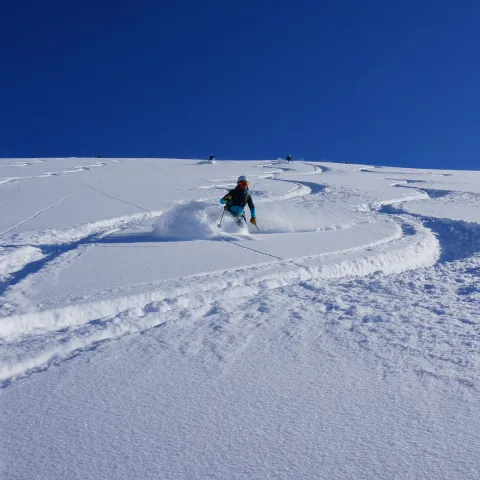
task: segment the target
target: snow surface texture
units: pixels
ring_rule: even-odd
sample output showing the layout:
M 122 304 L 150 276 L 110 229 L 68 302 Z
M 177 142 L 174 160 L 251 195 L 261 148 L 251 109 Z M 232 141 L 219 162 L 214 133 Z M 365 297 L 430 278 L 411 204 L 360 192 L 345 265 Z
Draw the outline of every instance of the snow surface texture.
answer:
M 168 159 L 63 159 L 0 160 L 0 430 L 0 477 L 7 479 L 187 479 L 478 479 L 480 468 L 480 331 L 480 256 L 480 172 L 416 170 L 326 163 L 273 161 L 211 162 Z M 222 209 L 218 201 L 241 174 L 249 176 L 260 230 L 251 225 L 238 226 L 226 215 L 218 229 Z

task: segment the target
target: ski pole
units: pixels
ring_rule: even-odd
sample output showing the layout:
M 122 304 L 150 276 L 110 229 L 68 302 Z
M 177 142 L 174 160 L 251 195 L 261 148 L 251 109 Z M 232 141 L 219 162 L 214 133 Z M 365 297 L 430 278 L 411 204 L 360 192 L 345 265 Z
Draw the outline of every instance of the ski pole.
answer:
M 225 211 L 225 209 L 224 209 L 220 220 L 218 224 L 217 225 L 220 229 L 222 225 L 222 223 L 223 218 Z
M 260 230 L 257 224 L 255 222 L 254 224 L 258 231 L 259 230 Z M 246 218 L 245 221 L 246 223 Z M 250 223 L 252 223 L 251 221 Z

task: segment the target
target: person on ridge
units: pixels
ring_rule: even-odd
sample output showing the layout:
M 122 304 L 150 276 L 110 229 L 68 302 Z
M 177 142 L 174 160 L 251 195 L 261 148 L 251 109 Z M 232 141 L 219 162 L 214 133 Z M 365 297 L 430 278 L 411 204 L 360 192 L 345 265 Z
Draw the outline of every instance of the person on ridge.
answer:
M 209 159 L 209 161 L 216 160 L 215 156 L 212 154 L 210 154 Z
M 248 185 L 249 183 L 247 177 L 242 175 L 243 176 L 238 177 L 236 188 L 229 191 L 220 201 L 221 204 L 226 206 L 224 208 L 235 218 L 238 224 L 241 224 L 243 219 L 246 223 L 244 208 L 248 204 L 251 216 L 250 223 L 256 225 L 256 210 L 250 193 L 248 189 Z
M 292 157 L 289 153 L 286 158 L 287 162 L 292 162 Z

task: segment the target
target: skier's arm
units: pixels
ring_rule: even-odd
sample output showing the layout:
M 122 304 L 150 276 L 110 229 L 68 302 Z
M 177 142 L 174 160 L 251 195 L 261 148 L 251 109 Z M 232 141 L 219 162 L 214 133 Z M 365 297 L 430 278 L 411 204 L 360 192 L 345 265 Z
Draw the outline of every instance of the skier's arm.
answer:
M 251 195 L 249 195 L 248 200 L 248 205 L 251 213 L 251 217 L 254 218 L 256 218 L 256 211 Z
M 220 204 L 224 205 L 226 204 L 227 206 L 232 203 L 232 196 L 229 191 L 220 201 Z

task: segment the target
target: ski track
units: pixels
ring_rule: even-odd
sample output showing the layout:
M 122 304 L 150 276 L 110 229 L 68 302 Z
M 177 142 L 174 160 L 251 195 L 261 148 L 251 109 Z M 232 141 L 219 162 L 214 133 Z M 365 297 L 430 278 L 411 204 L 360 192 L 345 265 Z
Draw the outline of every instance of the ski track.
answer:
M 381 171 L 382 167 L 374 167 L 374 169 L 370 168 L 359 168 L 358 171 L 364 173 L 369 173 L 391 175 L 420 176 L 424 175 L 433 176 L 438 176 L 447 177 L 453 175 L 450 173 L 434 173 L 431 171 L 408 171 L 408 169 L 404 169 L 407 171 L 391 171 L 387 170 L 385 171 Z
M 36 175 L 27 176 L 13 177 L 0 178 L 0 185 L 5 184 L 16 182 L 27 179 L 43 178 L 47 178 L 53 176 L 61 176 L 70 174 L 74 173 L 78 173 L 92 170 L 94 168 L 102 167 L 110 165 L 106 162 L 98 162 L 98 163 L 75 167 L 74 169 L 57 171 L 58 172 L 46 172 L 42 174 Z M 28 163 L 20 165 L 5 165 L 2 167 L 26 166 L 31 165 L 31 163 Z
M 389 184 L 392 188 L 410 188 L 416 192 L 411 195 L 357 206 L 359 212 L 369 212 L 388 218 L 401 228 L 390 237 L 357 248 L 320 255 L 287 259 L 256 250 L 232 239 L 220 239 L 235 248 L 245 248 L 266 256 L 266 263 L 235 270 L 236 274 L 231 281 L 212 273 L 165 281 L 158 285 L 144 286 L 138 293 L 117 292 L 115 298 L 38 312 L 11 315 L 7 312 L 0 320 L 0 338 L 15 351 L 0 368 L 0 383 L 6 387 L 13 381 L 41 371 L 100 345 L 105 341 L 145 331 L 164 324 L 167 318 L 179 318 L 191 315 L 194 311 L 204 312 L 208 306 L 220 302 L 241 301 L 262 295 L 274 296 L 291 288 L 311 291 L 326 304 L 326 324 L 330 332 L 342 342 L 356 342 L 362 349 L 366 338 L 381 324 L 389 322 L 377 320 L 368 312 L 360 324 L 345 328 L 353 315 L 343 306 L 357 303 L 353 293 L 347 302 L 347 287 L 355 289 L 348 277 L 367 277 L 373 275 L 378 294 L 391 289 L 390 278 L 407 273 L 407 277 L 439 277 L 438 283 L 445 282 L 445 270 L 455 269 L 458 262 L 470 262 L 472 271 L 478 267 L 474 257 L 480 250 L 480 225 L 410 213 L 402 206 L 409 202 L 447 197 L 452 192 L 418 187 L 424 180 L 392 179 L 397 183 Z M 94 245 L 95 240 L 160 216 L 161 212 L 153 212 L 105 193 L 84 183 L 84 187 L 0 233 L 3 236 L 49 209 L 88 188 L 145 211 L 145 212 L 68 229 L 18 235 L 4 248 L 12 249 L 12 256 L 1 258 L 11 266 L 5 268 L 3 292 L 31 275 L 39 272 L 48 264 L 58 263 L 57 268 L 61 268 L 84 248 Z M 330 168 L 311 164 L 313 171 L 299 173 L 291 168 L 278 168 L 277 162 L 268 162 L 258 167 L 272 170 L 256 177 L 292 183 L 294 187 L 286 193 L 263 199 L 258 202 L 284 201 L 323 193 L 325 186 L 315 183 L 282 178 L 282 175 L 328 174 Z M 426 172 L 382 172 L 377 169 L 359 168 L 360 172 L 394 175 L 433 175 Z M 467 299 L 479 292 L 473 284 L 459 286 L 455 291 Z M 383 348 L 372 349 L 383 362 L 386 370 L 395 370 Z M 102 163 L 38 176 L 73 173 L 108 164 Z M 471 387 L 473 383 L 468 374 L 458 376 L 458 371 L 454 369 L 459 383 Z M 409 348 L 401 339 L 396 339 L 387 347 L 392 350 Z M 219 185 L 209 188 L 225 188 L 231 180 L 219 179 L 210 181 Z M 35 176 L 0 179 L 0 184 L 14 181 Z M 433 345 L 428 355 L 433 360 L 440 358 Z M 334 297 L 328 286 L 340 288 L 340 297 Z M 462 330 L 478 327 L 460 320 Z M 31 353 L 25 358 L 25 345 L 31 346 Z M 361 222 L 348 227 L 362 230 Z M 418 375 L 428 377 L 428 372 L 419 370 Z M 470 340 L 476 344 L 478 337 L 476 333 Z M 358 253 L 349 260 L 348 253 Z M 367 312 L 369 307 L 365 303 L 362 308 Z M 342 318 L 349 320 L 338 326 Z
M 83 246 L 93 245 L 100 240 L 106 239 L 111 235 L 158 217 L 163 213 L 161 210 L 152 212 L 135 214 L 111 219 L 70 228 L 33 233 L 29 232 L 17 235 L 7 244 L 2 245 L 7 252 L 0 252 L 0 274 L 0 295 L 4 294 L 6 290 L 15 285 L 30 275 L 36 273 L 56 259 L 71 251 Z
M 34 214 L 18 223 L 11 227 L 1 232 L 0 233 L 0 237 L 1 237 L 15 229 L 25 224 L 43 213 L 48 210 L 62 203 L 67 199 L 79 194 L 89 187 L 85 187 L 72 193 L 65 196 L 58 201 L 38 211 Z
M 434 263 L 437 258 L 436 239 L 425 230 L 420 235 L 421 239 L 411 243 L 402 235 L 397 236 L 405 242 L 396 252 L 388 251 L 382 252 L 382 246 L 395 240 L 391 237 L 367 246 L 371 249 L 370 255 L 356 256 L 351 261 L 339 258 L 349 252 L 334 252 L 330 265 L 324 261 L 330 255 L 321 255 L 319 267 L 312 266 L 312 256 L 306 266 L 299 265 L 300 259 L 295 262 L 279 259 L 272 263 L 236 271 L 235 280 L 227 281 L 213 274 L 193 277 L 167 282 L 160 288 L 153 288 L 149 293 L 145 286 L 143 291 L 135 295 L 120 296 L 114 299 L 48 311 L 2 318 L 0 334 L 7 343 L 28 341 L 28 338 L 45 336 L 57 340 L 51 349 L 43 350 L 35 357 L 12 362 L 0 370 L 0 380 L 6 385 L 12 380 L 45 368 L 49 365 L 76 354 L 81 350 L 87 350 L 100 341 L 116 339 L 128 334 L 142 332 L 163 322 L 161 314 L 171 311 L 191 311 L 222 300 L 257 296 L 277 288 L 319 278 L 340 278 L 351 275 L 367 275 L 380 270 L 391 273 Z M 59 332 L 63 340 L 57 345 Z M 245 247 L 232 242 L 233 247 Z M 79 339 L 78 326 L 83 333 Z M 364 249 L 355 247 L 351 252 Z M 66 329 L 67 335 L 60 333 Z

